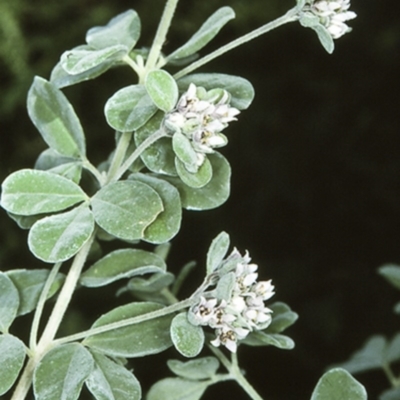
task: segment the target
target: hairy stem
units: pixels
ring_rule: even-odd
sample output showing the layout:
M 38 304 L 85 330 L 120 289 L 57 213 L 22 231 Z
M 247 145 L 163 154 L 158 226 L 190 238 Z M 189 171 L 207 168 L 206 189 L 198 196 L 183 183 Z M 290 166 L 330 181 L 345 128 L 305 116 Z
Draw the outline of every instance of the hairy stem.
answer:
M 288 11 L 285 15 L 250 32 L 238 38 L 216 50 L 194 62 L 188 66 L 177 72 L 174 76 L 175 79 L 178 79 L 188 74 L 209 62 L 227 52 L 268 32 L 280 26 L 298 19 L 297 15 L 298 11 L 297 7 Z
M 131 140 L 132 136 L 132 132 L 123 132 L 120 137 L 107 175 L 106 183 L 112 180 L 114 176 L 117 172 L 123 162 L 125 156 Z

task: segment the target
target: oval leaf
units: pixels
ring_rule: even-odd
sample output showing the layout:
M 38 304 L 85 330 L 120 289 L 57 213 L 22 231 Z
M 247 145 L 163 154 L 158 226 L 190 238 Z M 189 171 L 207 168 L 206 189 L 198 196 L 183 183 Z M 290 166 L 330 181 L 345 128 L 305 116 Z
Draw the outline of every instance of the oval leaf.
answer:
M 325 373 L 320 379 L 312 394 L 311 400 L 367 400 L 367 394 L 365 388 L 346 371 L 337 367 Z
M 173 318 L 171 325 L 170 331 L 171 335 L 171 339 L 174 345 L 178 352 L 184 356 L 189 358 L 194 357 L 198 355 L 202 349 L 204 344 L 204 333 L 203 329 L 199 326 L 195 326 L 188 321 L 186 312 L 182 312 Z
M 231 19 L 235 18 L 235 14 L 232 8 L 228 7 L 222 7 L 212 14 L 204 23 L 201 27 L 189 40 L 189 41 L 168 56 L 168 61 L 188 57 L 207 45 L 218 33 L 223 26 Z
M 91 352 L 95 363 L 94 369 L 86 381 L 86 385 L 95 398 L 97 400 L 141 400 L 141 388 L 139 383 L 135 376 L 123 366 L 118 364 L 101 354 L 96 352 Z
M 288 327 L 292 325 L 298 318 L 298 314 L 292 311 L 288 305 L 284 303 L 280 302 L 276 302 L 271 305 L 267 306 L 272 310 L 272 322 L 265 330 L 266 333 L 279 333 L 283 331 Z
M 167 72 L 163 70 L 151 70 L 147 75 L 145 81 L 145 85 L 147 92 L 153 101 L 156 106 L 164 112 L 168 112 L 172 110 L 175 106 L 178 100 L 179 93 L 177 84 L 174 78 Z
M 7 275 L 0 271 L 0 332 L 8 332 L 8 329 L 11 325 L 17 315 L 18 310 L 20 301 L 18 291 L 12 281 Z
M 321 44 L 324 48 L 329 54 L 332 54 L 334 50 L 334 41 L 331 34 L 329 32 L 323 25 L 319 24 L 320 25 L 312 26 L 311 28 L 316 31 L 319 40 Z
M 25 346 L 19 339 L 11 335 L 8 334 L 4 335 L 0 335 L 0 377 L 1 375 L 0 383 L 0 396 L 6 393 L 11 388 L 18 377 L 23 365 L 25 357 Z
M 195 381 L 187 380 L 179 378 L 167 378 L 158 382 L 152 386 L 147 396 L 146 400 L 198 400 L 200 399 L 210 383 L 206 381 Z
M 97 223 L 108 233 L 121 239 L 130 241 L 143 238 L 146 227 L 152 223 L 163 209 L 162 200 L 155 190 L 148 185 L 141 182 L 133 181 L 119 181 L 108 185 L 102 188 L 92 199 L 92 203 L 93 213 Z
M 25 169 L 13 173 L 6 178 L 2 185 L 1 205 L 8 211 L 15 214 L 24 215 L 33 215 L 43 213 L 48 213 L 63 210 L 71 206 L 88 199 L 86 195 L 78 185 L 68 179 L 56 174 L 49 172 L 29 169 Z
M 87 346 L 108 355 L 115 357 L 140 357 L 151 354 L 155 354 L 163 351 L 172 345 L 169 333 L 170 324 L 173 316 L 167 315 L 162 317 L 156 318 L 136 324 L 114 329 L 110 331 L 92 336 L 85 339 L 83 343 Z M 132 303 L 118 307 L 102 316 L 93 324 L 92 328 L 98 327 L 146 314 L 164 308 L 160 304 L 148 302 L 142 302 L 140 303 Z
M 217 358 L 209 356 L 210 357 L 205 357 L 199 358 L 185 362 L 177 360 L 168 360 L 167 364 L 170 370 L 175 374 L 183 378 L 194 380 L 210 379 L 215 375 L 218 369 L 220 364 Z
M 86 42 L 95 49 L 102 49 L 116 45 L 123 45 L 127 47 L 128 52 L 132 50 L 140 36 L 141 23 L 138 14 L 133 10 L 131 9 L 111 19 L 106 26 L 94 27 L 89 30 L 86 35 Z
M 396 288 L 400 290 L 400 266 L 391 264 L 381 266 L 378 270 L 378 273 L 382 276 L 390 283 Z
M 105 114 L 108 124 L 113 128 L 121 132 L 131 132 L 136 130 L 142 126 L 157 112 L 157 108 L 150 97 L 147 93 L 146 88 L 142 85 L 132 85 L 121 89 L 114 94 L 107 102 L 105 106 Z
M 85 156 L 85 139 L 83 130 L 79 120 L 72 106 L 62 92 L 55 86 L 51 83 L 40 77 L 35 77 L 34 81 L 29 91 L 27 101 L 28 113 L 32 121 L 48 145 L 59 153 L 66 156 L 73 157 Z
M 28 245 L 33 254 L 38 258 L 46 262 L 52 263 L 64 261 L 69 259 L 75 255 L 89 239 L 94 230 L 94 218 L 92 213 L 86 205 L 64 213 L 55 215 L 41 219 L 34 224 L 31 229 L 28 236 Z
M 212 166 L 210 162 L 207 157 L 204 160 L 203 164 L 198 168 L 197 172 L 193 173 L 188 171 L 185 164 L 181 160 L 176 157 L 175 162 L 176 169 L 181 180 L 187 185 L 193 188 L 201 188 L 208 184 L 212 178 L 213 172 Z
M 221 232 L 212 242 L 208 251 L 207 256 L 207 275 L 211 274 L 220 264 L 226 255 L 229 248 L 230 242 L 229 235 L 225 232 Z
M 186 167 L 190 172 L 197 172 L 198 168 L 197 161 L 198 161 L 198 157 L 196 152 L 192 146 L 190 141 L 184 134 L 177 132 L 172 136 L 172 146 L 175 154 L 179 159 Z
M 99 287 L 104 286 L 117 280 L 143 274 L 162 272 L 166 270 L 166 265 L 163 259 L 153 253 L 138 249 L 121 249 L 112 252 L 98 261 L 81 275 L 80 282 L 83 286 L 90 287 Z
M 83 384 L 94 368 L 94 362 L 91 355 L 81 344 L 74 343 L 59 346 L 49 351 L 42 359 L 39 363 L 34 372 L 33 385 L 36 400 L 48 400 L 63 399 L 74 400 L 78 399 Z
M 140 181 L 148 185 L 157 191 L 163 203 L 164 209 L 157 217 L 155 221 L 146 228 L 143 239 L 148 242 L 157 244 L 160 243 L 164 243 L 172 239 L 179 231 L 181 225 L 182 213 L 182 208 L 178 190 L 172 185 L 164 180 L 158 179 L 145 174 L 138 173 L 130 176 L 129 179 Z
M 294 349 L 295 345 L 294 341 L 290 338 L 284 335 L 278 334 L 268 334 L 262 331 L 254 331 L 249 334 L 241 343 L 251 346 L 266 346 L 271 345 L 278 348 L 288 350 Z

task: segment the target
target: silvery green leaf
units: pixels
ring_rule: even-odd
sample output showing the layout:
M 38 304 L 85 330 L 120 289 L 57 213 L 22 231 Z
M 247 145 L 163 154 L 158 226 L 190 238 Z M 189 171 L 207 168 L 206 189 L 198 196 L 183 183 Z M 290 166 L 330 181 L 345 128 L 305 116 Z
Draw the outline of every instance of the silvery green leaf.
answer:
M 171 339 L 177 351 L 185 357 L 190 358 L 197 356 L 203 348 L 204 344 L 204 332 L 202 327 L 193 325 L 188 321 L 186 312 L 182 312 L 174 317 L 172 321 L 170 329 Z
M 201 166 L 193 173 L 189 171 L 186 165 L 180 159 L 176 157 L 175 160 L 175 166 L 178 174 L 183 183 L 191 187 L 196 189 L 201 188 L 207 185 L 211 181 L 213 174 L 212 165 L 206 156 Z
M 151 354 L 155 354 L 164 351 L 172 345 L 169 333 L 169 329 L 173 315 L 167 315 L 162 317 L 152 319 L 136 324 L 114 329 L 107 332 L 88 337 L 82 342 L 85 346 L 113 357 L 140 357 Z M 116 308 L 100 317 L 91 327 L 94 328 L 121 321 L 130 318 L 146 314 L 164 308 L 160 304 L 148 302 L 141 302 L 127 304 Z
M 398 400 L 400 397 L 400 388 L 392 388 L 390 389 L 385 391 L 379 396 L 379 400 Z
M 94 362 L 92 357 L 88 350 L 80 344 L 76 343 L 71 343 L 56 347 L 51 350 L 41 359 L 34 372 L 33 383 L 34 392 L 36 400 L 50 400 L 61 399 L 76 400 L 78 399 L 84 382 L 92 372 L 94 367 Z
M 311 28 L 320 24 L 320 20 L 319 17 L 313 14 L 309 13 L 302 13 L 300 18 L 299 21 L 302 26 Z
M 169 272 L 164 273 L 157 273 L 146 279 L 144 278 L 133 278 L 129 281 L 128 285 L 128 289 L 133 292 L 150 293 L 161 292 L 165 288 L 169 286 L 174 280 L 174 275 Z
M 307 1 L 308 0 L 296 0 L 297 4 L 297 8 L 298 10 L 302 10 L 305 5 Z
M 382 266 L 378 269 L 378 273 L 382 276 L 390 283 L 396 288 L 400 290 L 400 266 L 392 264 L 387 264 Z
M 232 292 L 235 286 L 236 280 L 236 276 L 235 272 L 230 272 L 228 273 L 223 275 L 218 281 L 216 289 L 216 297 L 220 300 L 224 300 L 228 301 L 231 298 Z
M 20 301 L 17 316 L 24 315 L 30 312 L 36 308 L 39 298 L 49 274 L 49 270 L 45 269 L 28 270 L 24 269 L 8 270 L 7 275 L 14 284 L 18 291 Z M 53 296 L 59 289 L 64 281 L 64 274 L 59 273 L 51 286 L 46 298 L 49 298 Z
M 66 178 L 72 181 L 77 184 L 80 182 L 82 174 L 82 162 L 78 161 L 79 162 L 72 162 L 60 165 L 50 169 L 49 172 L 57 174 Z
M 342 399 L 351 400 L 367 400 L 367 394 L 365 388 L 346 371 L 340 368 L 335 368 L 325 373 L 318 382 L 312 394 L 311 400 L 344 400 Z
M 220 30 L 227 22 L 235 17 L 235 14 L 232 8 L 228 7 L 222 7 L 215 12 L 205 21 L 201 27 L 189 40 L 189 41 L 168 56 L 168 60 L 175 60 L 187 57 L 195 53 L 199 50 L 204 47 L 217 35 Z
M 30 216 L 26 216 L 15 214 L 8 212 L 7 211 L 8 216 L 17 223 L 18 226 L 22 229 L 26 230 L 31 228 L 35 222 L 36 222 L 44 217 L 48 215 L 49 214 L 38 214 Z
M 92 208 L 95 219 L 99 226 L 103 228 L 108 233 L 118 238 L 129 241 L 140 239 L 144 237 L 146 228 L 151 224 L 164 209 L 161 198 L 155 190 L 148 185 L 138 181 L 129 180 L 131 181 L 121 181 L 108 184 L 98 191 L 92 199 Z
M 132 50 L 140 36 L 141 24 L 138 14 L 133 10 L 131 9 L 111 19 L 106 26 L 93 27 L 86 33 L 86 42 L 95 49 L 103 49 L 117 45 L 123 45 L 127 47 L 128 52 Z
M 38 258 L 46 262 L 52 263 L 66 261 L 75 255 L 89 239 L 95 227 L 93 214 L 87 205 L 83 205 L 66 212 L 46 217 L 36 222 L 32 227 L 28 236 L 28 245 L 33 254 Z
M 95 364 L 93 370 L 85 382 L 87 387 L 96 400 L 141 400 L 141 389 L 140 384 L 134 375 L 123 366 L 111 360 L 107 357 L 98 352 L 91 351 Z
M 250 82 L 242 77 L 231 75 L 216 73 L 196 73 L 180 78 L 177 82 L 180 92 L 185 92 L 191 83 L 193 83 L 197 86 L 203 87 L 207 90 L 218 88 L 226 90 L 231 96 L 230 105 L 240 110 L 247 109 L 251 104 L 255 94 L 254 88 Z
M 269 334 L 262 331 L 252 331 L 241 343 L 251 346 L 266 346 L 271 345 L 281 349 L 290 350 L 294 348 L 295 344 L 293 340 L 287 336 L 279 334 Z
M 318 37 L 320 42 L 326 51 L 330 54 L 332 54 L 334 50 L 334 41 L 331 35 L 327 29 L 322 25 L 317 25 L 312 27 L 312 29 L 316 31 Z
M 107 102 L 105 106 L 105 114 L 108 124 L 113 128 L 121 132 L 131 132 L 136 130 L 145 125 L 150 118 L 157 112 L 157 108 L 148 94 L 145 87 L 142 85 L 132 85 L 121 89 L 114 94 Z
M 147 396 L 146 400 L 199 400 L 202 396 L 207 388 L 211 383 L 207 381 L 197 381 L 187 380 L 180 378 L 167 378 L 159 381 L 152 386 Z
M 34 81 L 29 91 L 27 101 L 28 113 L 33 123 L 39 131 L 46 143 L 53 149 L 62 155 L 69 157 L 78 157 L 85 156 L 86 149 L 85 138 L 83 130 L 79 120 L 72 106 L 62 92 L 53 84 L 40 77 L 35 77 Z
M 7 393 L 17 379 L 22 368 L 26 356 L 24 344 L 17 338 L 8 334 L 0 335 L 0 377 L 1 375 L 0 384 L 0 396 Z
M 90 267 L 81 275 L 80 282 L 83 286 L 90 287 L 100 287 L 111 283 L 117 280 L 150 273 L 155 273 L 164 272 L 166 268 L 165 262 L 160 257 L 153 253 L 139 249 L 131 249 L 129 248 L 116 250 L 106 255 Z
M 16 318 L 20 302 L 18 291 L 11 279 L 4 273 L 0 271 L 0 332 L 8 332 L 8 330 L 15 318 Z
M 211 274 L 220 264 L 226 255 L 229 248 L 230 242 L 229 235 L 225 232 L 221 232 L 217 237 L 213 239 L 207 254 L 207 275 Z
M 386 347 L 384 358 L 387 363 L 392 363 L 397 361 L 400 360 L 400 333 L 397 333 L 389 342 Z
M 292 311 L 288 305 L 284 303 L 280 302 L 276 302 L 267 306 L 273 311 L 272 316 L 272 321 L 270 325 L 263 331 L 266 333 L 279 333 L 283 331 L 294 323 L 295 323 L 298 318 L 298 314 Z
M 79 159 L 71 157 L 62 156 L 56 151 L 50 148 L 48 148 L 41 152 L 35 162 L 34 169 L 43 170 L 49 170 L 58 166 L 79 161 Z
M 177 84 L 175 80 L 167 71 L 163 70 L 151 70 L 147 75 L 145 81 L 145 85 L 147 92 L 156 106 L 164 112 L 168 112 L 172 110 L 175 106 L 178 100 L 179 93 Z
M 32 215 L 44 213 L 49 213 L 63 210 L 71 206 L 88 199 L 86 195 L 78 185 L 68 179 L 51 172 L 27 169 L 23 169 L 15 172 L 8 176 L 2 185 L 1 204 L 3 208 L 12 213 L 23 215 Z
M 196 151 L 193 148 L 190 141 L 186 136 L 179 132 L 176 132 L 172 138 L 172 147 L 176 156 L 185 166 L 191 173 L 196 173 L 199 167 L 197 164 L 198 158 Z
M 170 370 L 175 374 L 182 378 L 193 380 L 198 380 L 209 379 L 215 376 L 220 364 L 217 358 L 209 356 L 210 357 L 205 357 L 199 358 L 185 362 L 178 360 L 168 360 L 167 364 Z

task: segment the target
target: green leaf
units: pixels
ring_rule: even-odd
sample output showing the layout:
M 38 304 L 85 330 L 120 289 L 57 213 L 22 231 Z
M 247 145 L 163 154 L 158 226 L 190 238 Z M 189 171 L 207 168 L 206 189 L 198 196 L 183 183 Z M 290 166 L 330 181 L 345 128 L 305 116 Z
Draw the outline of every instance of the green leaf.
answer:
M 28 244 L 31 251 L 37 258 L 50 263 L 61 262 L 69 259 L 75 255 L 89 239 L 94 230 L 94 218 L 92 213 L 87 205 L 83 205 L 70 211 L 44 218 L 36 222 L 32 227 L 28 236 Z
M 42 170 L 48 170 L 62 165 L 79 161 L 80 160 L 76 158 L 63 156 L 51 148 L 48 148 L 41 152 L 36 161 L 33 169 Z
M 186 168 L 189 172 L 196 173 L 199 167 L 197 164 L 198 160 L 198 156 L 196 152 L 191 144 L 190 140 L 184 135 L 182 133 L 176 132 L 172 138 L 172 147 L 175 154 L 180 161 L 184 164 Z
M 138 249 L 127 249 L 120 249 L 110 253 L 95 263 L 81 275 L 80 282 L 83 286 L 90 287 L 101 287 L 118 280 L 144 274 L 162 272 L 166 270 L 165 261 L 155 254 L 150 252 Z
M 16 270 L 11 270 L 6 273 L 18 290 L 20 301 L 17 316 L 24 315 L 30 312 L 36 308 L 39 298 L 49 274 L 49 270 L 45 269 L 28 270 L 24 269 L 18 269 Z M 52 297 L 59 289 L 64 281 L 64 274 L 59 273 L 50 288 L 47 298 Z
M 230 181 L 231 171 L 230 166 L 226 159 L 219 153 L 216 153 L 210 154 L 207 157 L 211 163 L 213 175 L 209 183 L 201 188 L 193 188 L 185 184 L 178 178 L 167 176 L 163 178 L 173 184 L 179 190 L 183 208 L 191 210 L 206 210 L 215 208 L 221 205 L 228 199 L 230 192 Z
M 397 289 L 399 289 L 400 291 L 400 266 L 391 264 L 381 266 L 378 270 L 378 273 L 382 276 Z
M 132 50 L 140 36 L 141 24 L 138 14 L 133 10 L 131 9 L 111 19 L 106 26 L 94 27 L 89 30 L 86 35 L 86 42 L 95 49 L 102 49 L 116 45 L 124 45 L 128 50 L 128 52 Z
M 33 385 L 36 400 L 54 400 L 59 399 L 74 400 L 78 399 L 84 382 L 88 378 L 94 367 L 94 362 L 92 357 L 88 350 L 80 344 L 76 343 L 72 343 L 56 347 L 49 351 L 40 361 L 34 372 Z
M 162 201 L 164 209 L 157 217 L 155 221 L 148 226 L 145 230 L 143 240 L 152 243 L 164 243 L 172 239 L 179 231 L 181 225 L 182 213 L 182 207 L 178 190 L 172 185 L 164 180 L 156 178 L 146 174 L 137 173 L 129 176 L 129 179 L 142 182 L 154 189 L 158 194 Z
M 70 162 L 72 163 L 63 164 L 59 166 L 53 168 L 48 171 L 50 172 L 62 176 L 72 181 L 77 184 L 80 182 L 82 173 L 82 163 L 80 162 Z
M 185 362 L 177 360 L 168 360 L 167 364 L 169 368 L 172 372 L 180 377 L 192 380 L 198 380 L 209 379 L 215 376 L 220 364 L 217 358 L 209 356 L 210 357 L 205 357 L 199 358 Z
M 172 321 L 170 331 L 171 335 L 171 339 L 177 351 L 184 356 L 189 358 L 197 356 L 203 348 L 204 344 L 204 331 L 200 326 L 196 326 L 192 324 L 188 321 L 186 312 L 182 312 L 174 317 Z
M 385 361 L 388 363 L 392 363 L 397 361 L 400 360 L 400 333 L 397 333 L 393 338 L 388 344 L 386 348 L 385 355 Z
M 193 83 L 197 86 L 203 87 L 207 90 L 218 88 L 224 89 L 230 93 L 231 97 L 230 105 L 240 110 L 247 109 L 251 104 L 255 94 L 252 84 L 247 80 L 238 76 L 215 73 L 198 73 L 196 74 L 188 75 L 178 80 L 177 82 L 180 92 L 185 92 L 191 83 Z
M 147 92 L 156 106 L 164 112 L 168 112 L 172 110 L 175 106 L 178 100 L 179 93 L 177 84 L 174 78 L 167 72 L 163 70 L 151 70 L 147 75 L 145 81 L 145 85 Z
M 168 56 L 168 61 L 188 57 L 207 45 L 218 33 L 223 26 L 229 21 L 235 17 L 235 14 L 232 8 L 228 7 L 222 7 L 212 14 L 204 23 L 201 27 L 189 40 L 189 41 Z
M 317 34 L 319 40 L 321 44 L 324 48 L 329 54 L 332 54 L 334 50 L 334 41 L 330 33 L 329 32 L 323 25 L 319 24 L 320 25 L 313 26 L 312 28 Z
M 25 358 L 25 346 L 19 339 L 9 334 L 0 335 L 0 377 L 1 375 L 0 384 L 0 397 L 4 394 L 11 388 L 18 377 L 23 365 Z
M 212 179 L 213 173 L 212 165 L 211 164 L 207 157 L 206 157 L 201 165 L 195 173 L 189 172 L 185 164 L 183 164 L 181 160 L 175 157 L 175 165 L 179 176 L 184 183 L 189 186 L 193 188 L 201 188 L 207 185 L 210 181 Z
M 199 400 L 207 388 L 211 383 L 204 381 L 195 381 L 187 380 L 179 378 L 166 378 L 154 384 L 151 388 L 147 396 L 146 400 Z
M 367 394 L 365 388 L 346 371 L 337 367 L 325 373 L 320 379 L 312 394 L 311 400 L 367 400 Z
M 290 326 L 295 323 L 298 318 L 298 314 L 292 311 L 288 305 L 284 303 L 280 302 L 276 302 L 271 305 L 267 306 L 273 311 L 272 316 L 272 321 L 270 325 L 263 332 L 270 333 L 279 333 L 283 331 Z
M 118 364 L 101 354 L 96 352 L 91 352 L 95 362 L 94 369 L 86 380 L 86 385 L 96 400 L 141 400 L 141 389 L 140 384 L 134 375 L 124 367 Z
M 148 169 L 153 172 L 167 175 L 176 176 L 177 174 L 175 166 L 175 155 L 172 148 L 171 139 L 166 137 L 163 137 L 147 148 L 141 155 L 142 160 Z M 160 111 L 152 117 L 149 121 L 136 132 L 134 137 L 136 145 L 138 146 L 150 136 L 160 129 L 164 116 L 163 112 Z
M 271 345 L 278 348 L 288 350 L 292 350 L 295 346 L 294 341 L 290 338 L 284 335 L 278 334 L 269 334 L 262 331 L 252 331 L 241 343 L 251 346 L 266 346 Z
M 162 317 L 152 319 L 139 323 L 120 328 L 115 328 L 110 331 L 91 336 L 84 340 L 84 345 L 113 357 L 140 357 L 151 354 L 155 354 L 163 351 L 172 345 L 169 333 L 169 329 L 173 315 L 167 315 Z M 149 313 L 164 308 L 160 304 L 148 302 L 141 302 L 127 304 L 116 308 L 100 317 L 91 327 L 94 328 L 106 325 L 112 323 L 121 322 L 127 319 Z
M 11 325 L 17 315 L 18 310 L 20 301 L 18 291 L 11 279 L 4 273 L 0 271 L 0 332 L 8 332 L 8 329 Z
M 6 178 L 2 185 L 1 205 L 9 212 L 22 215 L 33 215 L 43 213 L 48 213 L 63 210 L 82 201 L 87 200 L 87 196 L 78 185 L 68 179 L 46 171 L 24 169 L 13 173 Z
M 105 63 L 108 65 L 122 59 L 128 52 L 127 46 L 122 45 L 116 45 L 98 50 L 83 48 L 73 49 L 62 54 L 60 61 L 61 66 L 69 75 L 78 75 L 94 69 Z
M 27 104 L 29 116 L 47 144 L 53 149 L 62 155 L 70 157 L 84 157 L 86 152 L 85 147 L 85 138 L 83 130 L 79 120 L 72 106 L 62 92 L 55 86 L 51 83 L 40 77 L 35 77 L 34 81 L 29 91 L 28 95 Z
M 26 230 L 26 229 L 30 229 L 34 224 L 36 222 L 42 218 L 48 215 L 49 214 L 39 214 L 31 216 L 26 216 L 15 214 L 8 212 L 8 216 L 16 222 L 20 228 Z
M 122 132 L 131 132 L 136 130 L 143 126 L 157 111 L 157 108 L 148 94 L 145 87 L 142 85 L 132 85 L 121 89 L 114 94 L 107 102 L 105 106 L 105 113 L 106 119 L 109 125 L 116 130 Z
M 121 239 L 130 241 L 144 238 L 145 230 L 157 217 L 164 210 L 162 201 L 157 192 L 148 185 L 137 181 L 119 181 L 108 185 L 102 188 L 92 199 L 92 204 L 93 212 L 96 222 L 108 233 Z
M 233 289 L 235 288 L 236 280 L 236 276 L 235 272 L 230 272 L 225 274 L 218 280 L 218 281 L 216 289 L 216 295 L 217 299 L 229 301 L 232 295 Z
M 379 396 L 379 400 L 398 400 L 400 397 L 400 388 L 392 388 L 390 389 L 385 391 Z
M 207 269 L 207 275 L 210 275 L 220 264 L 226 255 L 229 248 L 230 243 L 230 239 L 228 234 L 223 231 L 215 238 L 213 240 L 209 248 L 207 255 L 207 263 L 206 261 Z
M 311 28 L 316 26 L 320 24 L 320 20 L 319 17 L 313 14 L 303 13 L 300 18 L 299 20 L 300 24 L 304 27 Z

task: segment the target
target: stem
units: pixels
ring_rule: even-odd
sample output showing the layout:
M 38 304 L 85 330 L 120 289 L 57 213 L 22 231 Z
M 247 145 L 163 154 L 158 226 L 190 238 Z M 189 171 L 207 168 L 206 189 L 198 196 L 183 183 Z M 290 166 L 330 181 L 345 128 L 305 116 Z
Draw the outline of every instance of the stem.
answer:
M 34 353 L 36 348 L 37 342 L 37 334 L 39 326 L 40 320 L 47 297 L 52 285 L 53 284 L 62 264 L 61 262 L 54 264 L 54 265 L 48 276 L 42 291 L 39 298 L 37 306 L 35 312 L 31 328 L 29 344 L 30 350 Z
M 100 186 L 103 186 L 105 179 L 104 174 L 103 176 L 96 167 L 87 159 L 83 159 L 83 167 L 85 168 L 92 173 L 97 180 L 99 182 Z
M 398 387 L 398 381 L 395 376 L 389 364 L 384 364 L 382 367 L 384 372 L 392 387 Z
M 38 362 L 35 358 L 31 358 L 26 365 L 24 370 L 12 395 L 11 400 L 21 400 L 25 399 L 27 394 L 29 391 L 32 381 L 34 371 Z
M 175 79 L 178 79 L 182 77 L 204 65 L 212 60 L 233 49 L 239 46 L 256 38 L 261 35 L 266 33 L 280 26 L 298 19 L 297 15 L 298 11 L 297 6 L 286 13 L 286 14 L 238 38 L 216 50 L 194 62 L 188 66 L 177 72 L 174 76 Z
M 131 140 L 132 136 L 132 132 L 124 132 L 119 139 L 118 144 L 113 157 L 107 176 L 106 183 L 112 180 L 114 175 L 116 174 L 122 163 L 125 156 Z
M 68 336 L 55 340 L 54 343 L 58 345 L 82 339 L 92 336 L 111 331 L 117 329 L 147 321 L 153 319 L 161 317 L 179 311 L 192 305 L 196 300 L 195 298 L 189 298 L 182 301 L 152 312 L 146 314 L 133 317 L 120 321 L 108 324 L 95 328 L 90 329 L 79 333 Z
M 168 136 L 168 134 L 164 130 L 160 129 L 144 140 L 126 160 L 113 176 L 111 181 L 118 181 L 121 177 L 129 168 L 145 149 L 158 140 L 163 137 Z
M 160 22 L 151 48 L 149 54 L 146 64 L 146 72 L 154 68 L 160 55 L 162 46 L 163 45 L 175 11 L 177 5 L 179 0 L 168 0 L 165 6 L 163 14 Z

